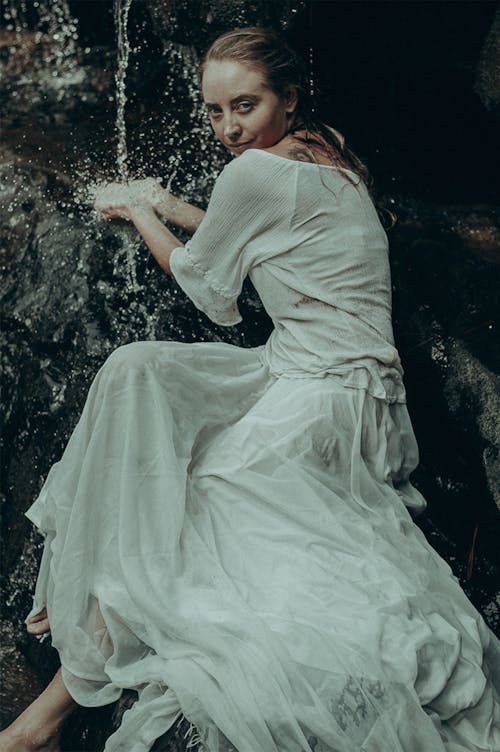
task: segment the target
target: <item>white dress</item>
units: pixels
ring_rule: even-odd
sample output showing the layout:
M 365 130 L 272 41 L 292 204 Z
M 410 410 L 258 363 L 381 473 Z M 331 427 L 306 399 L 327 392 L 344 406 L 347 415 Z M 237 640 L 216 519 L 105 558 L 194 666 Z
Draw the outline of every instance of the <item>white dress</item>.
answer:
M 139 698 L 105 746 L 106 752 L 146 752 L 182 713 L 194 724 L 207 752 L 498 752 L 500 748 L 500 644 L 466 597 L 450 569 L 429 544 L 410 516 L 426 505 L 408 479 L 419 458 L 406 406 L 401 367 L 391 328 L 391 291 L 386 238 L 363 183 L 350 171 L 298 162 L 252 148 L 228 165 L 219 176 L 204 220 L 190 242 L 173 252 L 171 263 L 176 280 L 199 308 L 218 324 L 231 325 L 241 321 L 236 301 L 248 273 L 276 327 L 265 346 L 246 349 L 223 343 L 140 342 L 117 348 L 96 375 L 80 419 L 61 460 L 52 468 L 39 497 L 26 514 L 47 537 L 31 614 L 47 605 L 54 646 L 59 650 L 65 684 L 78 703 L 91 707 L 117 700 L 124 687 L 138 690 Z

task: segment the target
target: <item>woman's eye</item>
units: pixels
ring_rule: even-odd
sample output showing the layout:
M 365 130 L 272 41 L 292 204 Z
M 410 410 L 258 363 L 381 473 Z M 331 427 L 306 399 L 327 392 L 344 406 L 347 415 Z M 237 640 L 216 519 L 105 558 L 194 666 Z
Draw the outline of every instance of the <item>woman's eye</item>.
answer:
M 252 107 L 252 103 L 250 102 L 240 102 L 238 105 L 238 109 L 245 111 L 247 111 L 251 109 Z

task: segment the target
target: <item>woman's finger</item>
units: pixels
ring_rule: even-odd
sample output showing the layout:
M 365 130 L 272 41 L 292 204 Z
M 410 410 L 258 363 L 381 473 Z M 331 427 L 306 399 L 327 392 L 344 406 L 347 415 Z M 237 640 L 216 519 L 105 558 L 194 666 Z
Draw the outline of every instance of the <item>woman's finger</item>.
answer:
M 50 630 L 50 625 L 47 617 L 35 623 L 28 623 L 27 628 L 28 632 L 35 634 L 42 634 Z
M 47 613 L 46 607 L 43 607 L 40 612 L 28 618 L 26 623 L 28 632 L 35 634 L 42 634 L 50 630 L 50 626 L 48 618 Z
M 46 607 L 44 607 L 36 614 L 35 614 L 28 618 L 27 622 L 28 624 L 37 622 L 47 617 L 47 612 Z

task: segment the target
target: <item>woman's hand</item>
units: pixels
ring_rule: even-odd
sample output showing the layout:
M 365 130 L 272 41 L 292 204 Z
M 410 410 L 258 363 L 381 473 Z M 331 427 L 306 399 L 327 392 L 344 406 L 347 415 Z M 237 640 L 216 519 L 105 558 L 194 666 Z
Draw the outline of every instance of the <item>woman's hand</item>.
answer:
M 133 180 L 127 183 L 111 182 L 98 189 L 95 196 L 94 207 L 97 211 L 100 211 L 105 219 L 119 218 L 132 222 L 132 213 L 139 208 L 152 210 L 160 215 L 168 197 L 167 191 L 163 189 L 158 180 L 150 178 L 139 180 Z
M 41 635 L 50 630 L 50 626 L 48 618 L 47 611 L 46 607 L 43 607 L 41 611 L 26 620 L 27 628 L 28 632 L 35 635 Z
M 175 196 L 162 187 L 158 180 L 151 178 L 147 178 L 126 183 L 111 182 L 98 189 L 95 196 L 94 208 L 102 213 L 105 219 L 119 218 L 129 221 L 134 221 L 138 214 L 144 215 L 152 212 L 163 221 L 169 222 L 191 234 L 195 233 L 206 212 Z

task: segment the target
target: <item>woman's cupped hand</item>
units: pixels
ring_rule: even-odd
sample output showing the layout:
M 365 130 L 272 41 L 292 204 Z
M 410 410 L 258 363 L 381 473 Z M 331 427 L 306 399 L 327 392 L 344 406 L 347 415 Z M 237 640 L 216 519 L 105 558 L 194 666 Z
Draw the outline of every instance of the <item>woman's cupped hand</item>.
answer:
M 167 193 L 156 178 L 148 178 L 129 181 L 125 183 L 111 182 L 99 187 L 95 192 L 94 201 L 94 208 L 101 213 L 106 220 L 117 218 L 132 222 L 134 210 L 141 209 L 153 210 L 156 214 L 161 212 L 162 204 L 166 201 Z

